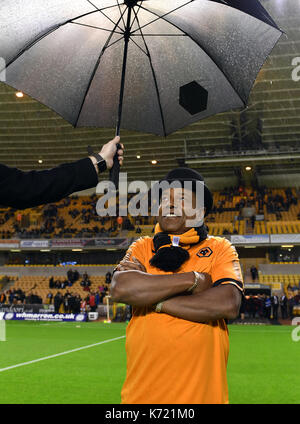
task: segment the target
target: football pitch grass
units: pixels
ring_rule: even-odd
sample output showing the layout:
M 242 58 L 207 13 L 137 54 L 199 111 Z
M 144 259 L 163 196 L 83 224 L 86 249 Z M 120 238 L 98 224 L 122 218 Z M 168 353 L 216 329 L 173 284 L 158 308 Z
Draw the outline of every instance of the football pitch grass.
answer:
M 97 322 L 79 323 L 51 323 L 6 321 L 7 342 L 0 342 L 0 404 L 120 404 L 120 393 L 126 371 L 125 339 L 126 323 L 105 324 Z M 291 335 L 294 327 L 283 326 L 229 325 L 230 351 L 228 367 L 229 398 L 231 404 L 271 404 L 300 403 L 300 342 L 293 341 Z

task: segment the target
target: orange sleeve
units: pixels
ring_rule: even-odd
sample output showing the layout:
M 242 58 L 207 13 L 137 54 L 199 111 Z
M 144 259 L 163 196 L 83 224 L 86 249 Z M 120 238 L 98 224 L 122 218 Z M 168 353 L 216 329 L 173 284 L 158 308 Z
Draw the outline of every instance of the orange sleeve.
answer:
M 130 260 L 134 257 L 143 265 L 145 266 L 146 262 L 146 258 L 145 249 L 146 239 L 142 237 L 141 237 L 130 245 L 123 259 Z
M 221 244 L 212 267 L 211 275 L 214 287 L 219 286 L 217 285 L 231 284 L 235 285 L 239 290 L 243 292 L 244 288 L 243 279 L 239 260 L 238 255 L 235 248 L 227 239 L 223 239 L 220 244 Z

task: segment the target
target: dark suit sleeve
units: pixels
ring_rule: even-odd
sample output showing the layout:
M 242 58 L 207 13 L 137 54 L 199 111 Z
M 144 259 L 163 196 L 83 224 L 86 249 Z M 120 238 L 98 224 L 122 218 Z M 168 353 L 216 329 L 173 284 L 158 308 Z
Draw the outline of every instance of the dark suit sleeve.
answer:
M 40 205 L 58 201 L 75 192 L 94 187 L 98 184 L 98 176 L 92 162 L 89 158 L 85 158 L 78 161 L 70 163 L 62 164 L 57 167 L 48 170 L 23 172 L 19 169 L 0 164 L 0 205 L 7 206 L 17 209 L 24 209 Z

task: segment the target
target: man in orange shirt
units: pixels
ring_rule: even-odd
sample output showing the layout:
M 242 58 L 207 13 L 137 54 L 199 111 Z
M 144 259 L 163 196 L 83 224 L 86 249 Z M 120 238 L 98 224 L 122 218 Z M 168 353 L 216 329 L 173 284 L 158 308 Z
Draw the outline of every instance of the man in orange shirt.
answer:
M 204 180 L 198 172 L 185 168 L 178 168 L 168 173 L 164 180 L 170 183 L 175 180 L 181 182 L 192 181 L 193 187 L 189 199 L 181 188 L 171 188 L 163 191 L 154 238 L 142 237 L 132 244 L 124 258 L 118 266 L 112 280 L 111 295 L 114 301 L 126 303 L 133 306 L 133 315 L 126 332 L 127 372 L 126 378 L 122 391 L 122 404 L 186 404 L 229 403 L 226 372 L 229 348 L 228 331 L 225 319 L 233 319 L 238 315 L 243 289 L 243 283 L 238 256 L 234 247 L 225 238 L 208 236 L 203 220 L 200 226 L 192 228 L 187 227 L 188 219 L 195 218 L 186 212 L 196 205 L 195 182 Z M 204 206 L 195 213 L 201 216 L 207 215 L 212 207 L 212 195 L 204 184 Z M 162 208 L 167 205 L 170 209 L 170 213 L 164 216 Z

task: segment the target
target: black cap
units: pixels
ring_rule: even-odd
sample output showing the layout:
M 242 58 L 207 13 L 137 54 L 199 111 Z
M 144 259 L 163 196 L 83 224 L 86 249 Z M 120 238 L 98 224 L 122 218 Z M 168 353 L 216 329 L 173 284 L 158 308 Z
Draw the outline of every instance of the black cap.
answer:
M 199 181 L 203 182 L 204 190 L 204 205 L 206 209 L 205 216 L 207 216 L 211 210 L 213 205 L 213 197 L 210 191 L 206 185 L 203 178 L 200 173 L 195 170 L 188 168 L 183 167 L 179 167 L 172 170 L 167 173 L 167 175 L 159 182 L 166 181 L 170 183 L 174 181 L 178 181 L 183 183 L 186 181 L 190 181 L 195 183 Z M 196 189 L 196 184 L 192 184 L 192 188 L 194 192 Z

